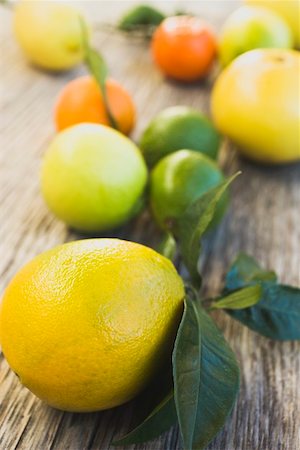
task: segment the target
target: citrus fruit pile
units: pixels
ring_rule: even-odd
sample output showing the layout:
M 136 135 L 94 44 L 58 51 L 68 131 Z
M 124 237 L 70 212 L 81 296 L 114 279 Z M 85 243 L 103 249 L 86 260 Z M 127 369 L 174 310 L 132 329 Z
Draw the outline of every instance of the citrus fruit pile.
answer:
M 180 14 L 168 17 L 162 12 L 150 6 L 138 5 L 125 14 L 118 24 L 118 29 L 129 34 L 137 31 L 151 38 L 150 48 L 153 60 L 163 74 L 178 81 L 188 83 L 203 79 L 211 74 L 218 59 L 225 69 L 213 88 L 212 117 L 216 128 L 236 144 L 236 149 L 249 158 L 259 163 L 272 164 L 289 163 L 300 159 L 300 147 L 298 134 L 299 120 L 299 52 L 291 50 L 299 45 L 299 33 L 300 9 L 297 0 L 270 2 L 259 0 L 248 0 L 246 4 L 235 10 L 226 20 L 217 36 L 211 25 L 201 18 L 192 15 Z M 53 115 L 57 132 L 79 123 L 96 123 L 112 126 L 128 136 L 133 129 L 136 119 L 135 106 L 131 96 L 121 84 L 107 76 L 107 69 L 102 58 L 94 61 L 95 52 L 88 58 L 83 36 L 83 29 L 88 41 L 92 32 L 80 12 L 69 5 L 65 5 L 60 2 L 45 2 L 24 0 L 16 6 L 14 14 L 14 27 L 17 40 L 30 61 L 43 69 L 55 71 L 67 70 L 88 59 L 91 75 L 76 78 L 67 84 L 58 95 Z M 167 154 L 172 147 L 171 136 L 175 143 L 178 136 L 175 124 L 173 130 L 165 128 L 161 137 L 160 154 Z M 207 131 L 199 137 L 198 146 L 205 153 L 215 158 L 216 149 L 211 142 L 207 143 Z M 158 160 L 151 148 L 152 144 L 146 133 L 141 143 L 151 166 Z M 197 150 L 197 133 L 186 128 L 194 148 L 185 145 L 179 147 Z M 168 134 L 169 147 L 164 145 L 164 134 Z M 259 48 L 259 54 L 250 52 Z M 270 49 L 276 49 L 277 53 L 272 53 Z M 227 95 L 229 88 L 233 95 Z M 235 65 L 235 59 L 241 57 Z M 160 127 L 154 123 L 152 127 Z M 285 144 L 285 136 L 289 136 Z
M 129 400 L 140 392 L 169 360 L 182 313 L 185 294 L 183 283 L 171 261 L 148 247 L 115 239 L 91 239 L 62 245 L 38 256 L 21 269 L 6 290 L 0 309 L 0 338 L 4 354 L 23 384 L 39 397 L 54 407 L 71 411 L 91 411 L 111 408 Z M 165 109 L 152 119 L 140 137 L 139 147 L 127 137 L 136 121 L 135 105 L 129 93 L 116 81 L 110 78 L 103 57 L 89 45 L 91 29 L 83 23 L 79 13 L 69 6 L 26 1 L 16 7 L 14 22 L 17 39 L 31 61 L 42 68 L 58 71 L 68 69 L 84 59 L 90 73 L 69 81 L 58 94 L 53 108 L 56 132 L 43 157 L 40 177 L 42 194 L 50 210 L 70 227 L 89 234 L 97 233 L 118 227 L 138 214 L 146 204 L 146 190 L 154 219 L 163 230 L 183 215 L 186 209 L 211 189 L 217 187 L 225 180 L 217 161 L 221 138 L 211 121 L 201 111 L 185 106 L 178 106 Z M 182 78 L 194 79 L 207 74 L 216 54 L 216 43 L 212 30 L 197 18 L 180 17 L 180 33 L 188 32 L 181 44 L 191 65 Z M 168 21 L 165 27 L 157 30 L 152 50 L 162 64 L 166 61 L 171 75 L 177 65 L 171 48 L 168 55 L 161 54 L 161 40 L 170 41 Z M 219 202 L 211 226 L 218 224 L 226 209 L 229 195 L 224 194 Z M 200 51 L 188 54 L 191 43 L 188 31 L 192 27 L 195 33 L 191 40 L 202 39 Z M 25 33 L 23 23 L 26 18 L 33 28 Z M 200 59 L 199 67 L 193 68 L 194 58 Z M 56 31 L 56 39 L 52 42 L 48 37 Z M 179 22 L 176 18 L 170 20 L 171 26 Z
M 199 241 L 203 234 L 220 224 L 229 204 L 228 184 L 235 178 L 226 179 L 219 165 L 221 133 L 233 140 L 243 155 L 262 163 L 284 163 L 300 160 L 299 125 L 299 52 L 292 49 L 298 38 L 292 15 L 274 11 L 260 5 L 243 6 L 229 17 L 218 38 L 209 24 L 199 17 L 184 15 L 168 17 L 151 7 L 141 6 L 127 14 L 119 23 L 119 28 L 128 33 L 147 27 L 154 62 L 165 76 L 181 82 L 195 82 L 211 75 L 218 57 L 224 67 L 213 86 L 211 101 L 212 120 L 197 109 L 182 105 L 166 108 L 149 122 L 136 145 L 128 136 L 136 123 L 136 111 L 133 99 L 124 87 L 110 76 L 104 59 L 90 44 L 91 28 L 74 8 L 60 3 L 22 0 L 14 10 L 14 27 L 17 40 L 30 61 L 43 69 L 54 71 L 68 70 L 84 61 L 89 73 L 69 81 L 58 94 L 54 107 L 55 135 L 44 154 L 40 177 L 42 194 L 50 210 L 70 227 L 91 235 L 114 229 L 129 221 L 149 205 L 152 216 L 169 243 L 176 243 L 190 276 L 191 290 L 199 288 L 200 278 L 198 271 Z M 238 368 L 231 351 L 201 306 L 195 306 L 172 262 L 164 256 L 143 245 L 123 240 L 98 238 L 68 243 L 41 254 L 22 268 L 6 289 L 0 309 L 0 341 L 5 356 L 22 383 L 50 405 L 68 411 L 95 411 L 114 407 L 128 401 L 140 393 L 172 358 L 176 409 L 187 407 L 194 394 L 193 386 L 185 398 L 182 394 L 185 375 L 195 372 L 195 365 L 203 353 L 218 349 L 211 360 L 230 376 L 225 381 L 225 398 L 214 405 L 218 426 L 206 423 L 209 436 L 189 448 L 203 448 L 224 422 L 233 405 L 238 386 Z M 262 298 L 261 284 L 249 293 L 248 284 L 238 300 L 249 308 Z M 229 296 L 223 308 L 236 309 L 236 299 Z M 191 329 L 197 334 L 197 343 L 204 346 L 196 355 Z M 215 381 L 209 365 L 205 379 Z M 221 389 L 219 383 L 209 391 Z M 182 431 L 181 414 L 177 414 Z

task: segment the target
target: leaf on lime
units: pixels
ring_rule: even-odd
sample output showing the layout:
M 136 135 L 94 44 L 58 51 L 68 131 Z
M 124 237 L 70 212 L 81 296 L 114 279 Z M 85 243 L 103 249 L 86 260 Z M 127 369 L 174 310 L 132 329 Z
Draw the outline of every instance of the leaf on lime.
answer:
M 233 181 L 240 173 L 240 171 L 220 184 L 216 187 L 211 189 L 202 195 L 187 208 L 184 213 L 173 225 L 173 232 L 178 241 L 183 261 L 189 272 L 192 282 L 196 285 L 200 285 L 201 279 L 198 269 L 198 264 L 201 248 L 200 240 L 213 218 L 217 204 L 222 195 Z

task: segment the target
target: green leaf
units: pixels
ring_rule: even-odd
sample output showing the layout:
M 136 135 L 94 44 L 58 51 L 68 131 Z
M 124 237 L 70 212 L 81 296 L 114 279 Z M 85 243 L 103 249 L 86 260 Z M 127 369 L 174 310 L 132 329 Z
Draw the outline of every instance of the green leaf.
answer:
M 261 268 L 255 259 L 241 252 L 236 258 L 226 276 L 226 291 L 231 291 L 245 286 L 251 283 L 260 281 L 263 282 L 269 282 L 273 283 L 277 281 L 277 277 L 274 271 L 267 271 Z
M 226 311 L 229 315 L 238 320 L 251 329 L 269 338 L 277 340 L 300 340 L 300 289 L 293 287 L 284 285 L 264 283 L 263 288 L 262 299 L 254 306 L 240 310 L 230 310 Z
M 232 265 L 226 277 L 226 283 L 224 291 L 227 294 L 232 291 L 246 286 L 261 286 L 262 291 L 260 300 L 254 305 L 245 309 L 230 310 L 226 309 L 228 314 L 248 327 L 266 337 L 277 340 L 300 340 L 300 289 L 295 287 L 277 284 L 277 275 L 272 271 L 267 271 L 261 268 L 257 262 L 251 257 L 245 254 L 241 253 L 236 259 Z
M 200 450 L 205 448 L 223 426 L 235 402 L 239 387 L 239 368 L 234 354 L 226 342 L 222 334 L 208 315 L 198 301 L 194 301 L 187 297 L 185 305 L 185 309 L 176 340 L 173 355 L 174 392 L 176 409 L 182 437 L 185 450 Z
M 261 286 L 258 284 L 256 285 L 242 288 L 227 295 L 223 296 L 216 300 L 211 304 L 211 309 L 242 309 L 247 308 L 256 304 L 261 298 L 263 290 Z
M 161 12 L 155 8 L 147 5 L 139 5 L 129 10 L 121 19 L 117 27 L 121 30 L 129 32 L 144 27 L 151 27 L 153 28 L 159 25 L 166 16 Z
M 129 433 L 120 439 L 112 443 L 116 446 L 121 445 L 127 445 L 141 443 L 154 439 L 166 431 L 177 422 L 177 418 L 174 400 L 173 390 L 162 400 L 160 404 L 155 407 L 154 409 L 144 421 Z
M 176 253 L 176 248 L 177 248 L 175 239 L 171 233 L 167 232 L 164 236 L 157 249 L 158 252 L 172 261 L 173 261 Z
M 200 285 L 201 279 L 197 267 L 201 248 L 200 239 L 213 218 L 216 206 L 219 200 L 230 184 L 239 174 L 239 172 L 232 176 L 216 187 L 210 190 L 199 198 L 188 207 L 182 216 L 174 225 L 173 232 L 178 241 L 183 260 L 189 272 L 191 278 L 195 285 Z
M 113 116 L 109 106 L 108 101 L 106 87 L 106 82 L 108 75 L 108 69 L 105 61 L 101 55 L 94 49 L 90 46 L 88 30 L 85 23 L 81 18 L 82 35 L 84 52 L 85 56 L 85 62 L 91 74 L 95 79 L 99 87 L 102 94 L 103 100 L 107 115 L 109 119 L 110 123 L 113 128 L 118 129 L 117 123 Z
M 171 358 L 168 358 L 161 370 L 160 376 L 153 381 L 134 401 L 134 409 L 138 411 L 138 416 L 139 424 L 131 431 L 123 437 L 113 443 L 115 445 L 127 445 L 145 442 L 154 439 L 167 430 L 172 426 L 177 423 L 177 418 L 174 400 Z

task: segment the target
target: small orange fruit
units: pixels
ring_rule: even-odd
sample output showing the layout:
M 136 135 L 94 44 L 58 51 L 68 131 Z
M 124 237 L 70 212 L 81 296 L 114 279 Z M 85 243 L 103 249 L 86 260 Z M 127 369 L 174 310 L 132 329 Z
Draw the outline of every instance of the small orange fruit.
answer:
M 199 18 L 190 16 L 176 16 L 166 18 L 158 27 L 153 36 L 151 46 L 153 56 L 155 61 L 164 74 L 180 81 L 195 81 L 207 75 L 215 58 L 217 49 L 216 38 L 209 25 Z
M 111 125 L 105 107 L 102 94 L 98 85 L 92 76 L 82 76 L 73 80 L 66 85 L 60 93 L 56 102 L 54 115 L 57 132 L 73 125 L 85 122 Z M 135 107 L 132 99 L 129 93 L 118 83 L 112 79 L 107 79 L 106 84 L 108 103 L 112 114 L 118 126 L 119 131 L 126 135 L 130 133 L 135 123 Z

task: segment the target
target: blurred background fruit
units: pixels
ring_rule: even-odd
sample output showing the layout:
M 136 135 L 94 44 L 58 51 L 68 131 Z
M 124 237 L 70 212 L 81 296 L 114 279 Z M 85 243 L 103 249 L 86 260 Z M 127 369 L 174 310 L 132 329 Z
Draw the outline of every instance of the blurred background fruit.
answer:
M 295 42 L 297 47 L 300 48 L 300 1 L 298 0 L 246 0 L 247 3 L 251 5 L 259 5 L 264 6 L 276 12 L 282 16 L 287 22 L 291 28 L 293 33 Z
M 11 367 L 18 375 L 22 383 L 40 398 L 56 408 L 71 411 L 93 411 L 111 408 L 128 401 L 139 393 L 171 357 L 172 347 L 183 309 L 184 288 L 183 283 L 171 261 L 147 247 L 131 242 L 114 239 L 93 239 L 73 242 L 59 246 L 36 257 L 18 272 L 6 290 L 0 314 L 0 332 L 2 349 Z
M 223 25 L 219 40 L 219 55 L 222 65 L 226 65 L 239 55 L 247 51 L 258 48 L 293 48 L 293 36 L 288 24 L 282 17 L 273 11 L 264 7 L 246 6 L 242 6 L 231 14 Z
M 155 27 L 161 23 L 166 17 L 164 13 L 157 9 L 151 6 L 147 5 L 139 5 L 133 7 L 122 16 L 118 24 L 118 29 L 129 32 L 149 27 L 149 32 Z
M 174 220 L 182 216 L 187 207 L 193 203 L 198 198 L 212 188 L 224 181 L 224 177 L 221 171 L 213 160 L 204 155 L 194 151 L 184 149 L 173 153 L 162 159 L 154 168 L 151 173 L 150 180 L 150 199 L 152 212 L 157 222 L 161 228 L 167 228 Z M 228 202 L 228 194 L 226 193 L 221 198 L 217 205 L 215 214 L 209 228 L 212 228 L 218 224 L 222 218 L 227 208 Z
M 93 124 L 79 124 L 62 131 L 54 138 L 45 155 L 42 166 L 41 179 L 42 191 L 47 204 L 54 214 L 69 225 L 82 231 L 93 232 L 105 230 L 119 226 L 128 220 L 138 212 L 142 203 L 141 197 L 147 181 L 147 169 L 141 153 L 134 143 L 120 133 L 106 126 Z
M 149 166 L 153 166 L 163 157 L 177 150 L 186 148 L 198 151 L 207 155 L 214 159 L 217 159 L 220 142 L 220 136 L 209 119 L 201 113 L 193 108 L 185 106 L 173 106 L 165 109 L 158 114 L 149 124 L 143 133 L 140 142 L 140 147 Z
M 294 50 L 261 49 L 248 52 L 235 59 L 221 74 L 217 80 L 212 93 L 211 107 L 213 118 L 217 128 L 237 144 L 237 150 L 252 160 L 264 163 L 272 163 L 276 164 L 292 162 L 300 159 L 300 108 L 300 94 L 299 83 L 300 53 Z
M 190 82 L 198 80 L 204 77 L 209 73 L 216 55 L 216 38 L 208 23 L 197 17 L 181 15 L 167 18 L 159 25 L 154 33 L 151 44 L 152 53 L 154 60 L 158 66 L 165 75 L 180 81 Z
M 56 102 L 54 115 L 55 115 L 56 130 L 60 131 L 72 125 L 84 122 L 95 123 L 110 125 L 110 121 L 108 117 L 100 88 L 92 76 L 82 76 L 71 81 L 61 91 Z M 135 122 L 135 107 L 132 99 L 129 93 L 118 83 L 111 79 L 106 80 L 106 91 L 110 110 L 118 126 L 118 130 L 125 134 L 129 134 L 133 127 Z
M 82 33 L 80 21 L 82 16 L 74 7 L 56 0 L 55 2 L 39 0 L 32 1 L 28 0 L 24 0 L 16 3 L 14 14 L 14 25 L 15 35 L 17 40 L 25 54 L 31 62 L 40 67 L 47 70 L 59 71 L 69 69 L 77 65 L 83 60 Z

